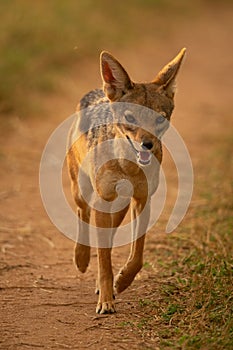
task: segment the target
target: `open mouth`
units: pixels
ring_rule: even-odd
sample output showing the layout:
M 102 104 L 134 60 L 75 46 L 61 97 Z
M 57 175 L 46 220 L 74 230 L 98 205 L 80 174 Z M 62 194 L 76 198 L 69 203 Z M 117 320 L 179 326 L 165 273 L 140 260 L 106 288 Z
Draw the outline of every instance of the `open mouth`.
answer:
M 137 151 L 137 162 L 141 165 L 149 165 L 151 162 L 151 157 L 152 155 L 150 151 Z
M 149 151 L 142 150 L 144 151 L 140 151 L 136 149 L 132 141 L 129 136 L 126 136 L 131 146 L 136 154 L 137 159 L 137 163 L 140 165 L 145 166 L 150 164 L 151 162 L 152 153 L 148 150 Z

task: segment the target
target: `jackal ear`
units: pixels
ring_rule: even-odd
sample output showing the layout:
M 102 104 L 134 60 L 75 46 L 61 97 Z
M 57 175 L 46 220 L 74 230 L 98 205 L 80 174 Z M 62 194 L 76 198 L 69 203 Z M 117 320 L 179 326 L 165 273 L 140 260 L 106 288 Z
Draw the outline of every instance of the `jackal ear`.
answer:
M 106 95 L 111 101 L 116 101 L 120 99 L 127 91 L 133 87 L 133 84 L 124 68 L 122 66 L 112 55 L 105 51 L 102 51 L 100 58 L 100 66 L 103 83 L 103 88 Z
M 176 77 L 180 68 L 182 62 L 185 56 L 186 50 L 184 47 L 175 58 L 171 61 L 161 70 L 153 81 L 156 84 L 161 86 L 161 90 L 162 88 L 166 93 L 168 97 L 173 98 L 175 93 L 176 87 Z

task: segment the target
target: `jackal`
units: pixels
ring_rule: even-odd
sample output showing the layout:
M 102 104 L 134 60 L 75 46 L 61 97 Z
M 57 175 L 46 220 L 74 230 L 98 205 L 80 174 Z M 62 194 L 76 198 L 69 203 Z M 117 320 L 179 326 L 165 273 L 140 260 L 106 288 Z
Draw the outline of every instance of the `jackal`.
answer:
M 99 242 L 97 246 L 98 266 L 97 293 L 99 297 L 96 309 L 96 313 L 115 313 L 114 293 L 120 293 L 130 285 L 142 267 L 144 241 L 150 214 L 150 198 L 157 189 L 159 181 L 159 170 L 162 158 L 161 136 L 167 129 L 174 106 L 174 97 L 176 86 L 176 77 L 186 52 L 183 48 L 178 55 L 160 71 L 152 82 L 146 83 L 136 83 L 132 81 L 124 68 L 111 54 L 105 51 L 101 53 L 100 62 L 100 67 L 103 84 L 103 89 L 96 89 L 86 94 L 81 100 L 77 108 L 77 118 L 70 131 L 68 143 L 67 161 L 71 182 L 72 193 L 77 206 L 77 211 L 79 219 L 79 238 L 86 237 L 86 240 L 78 239 L 75 248 L 75 263 L 80 272 L 85 272 L 88 266 L 90 258 L 89 233 L 87 229 L 91 213 L 99 234 L 97 238 Z M 132 233 L 131 251 L 128 260 L 116 277 L 114 282 L 111 260 L 111 250 L 115 232 L 122 222 L 129 208 L 131 209 Z M 108 203 L 114 203 L 119 195 L 122 199 L 122 203 L 129 199 L 123 207 L 110 211 L 102 210 L 98 206 L 93 208 L 89 202 L 92 192 L 96 192 L 99 198 Z M 108 229 L 109 238 L 106 234 L 103 242 L 101 233 L 104 229 Z M 81 171 L 83 180 L 80 186 L 78 179 Z M 101 161 L 107 156 L 107 162 Z M 133 185 L 128 187 L 128 181 Z M 84 160 L 90 155 L 88 161 Z

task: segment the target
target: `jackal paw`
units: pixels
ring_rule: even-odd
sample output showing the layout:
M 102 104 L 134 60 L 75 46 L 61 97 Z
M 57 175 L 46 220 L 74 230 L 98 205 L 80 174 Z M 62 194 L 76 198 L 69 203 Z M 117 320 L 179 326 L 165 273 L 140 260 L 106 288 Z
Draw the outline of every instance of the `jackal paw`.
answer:
M 112 314 L 116 312 L 114 302 L 112 301 L 108 301 L 106 302 L 98 302 L 96 309 L 96 313 L 101 314 Z
M 75 247 L 74 261 L 76 265 L 80 272 L 84 273 L 86 270 L 89 264 L 90 258 L 90 247 L 77 243 Z

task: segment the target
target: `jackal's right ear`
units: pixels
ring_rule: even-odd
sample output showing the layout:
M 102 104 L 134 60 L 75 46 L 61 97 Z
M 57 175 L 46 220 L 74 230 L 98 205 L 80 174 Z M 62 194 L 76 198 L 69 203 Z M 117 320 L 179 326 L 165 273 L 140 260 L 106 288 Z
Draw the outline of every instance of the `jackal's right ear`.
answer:
M 133 87 L 133 84 L 124 68 L 122 66 L 112 55 L 105 51 L 102 51 L 100 58 L 100 66 L 103 83 L 103 88 L 106 95 L 111 101 L 116 101 L 120 99 L 127 91 Z

